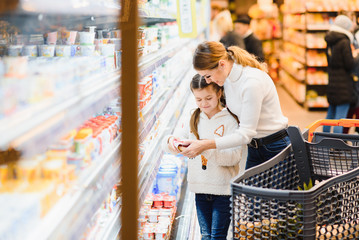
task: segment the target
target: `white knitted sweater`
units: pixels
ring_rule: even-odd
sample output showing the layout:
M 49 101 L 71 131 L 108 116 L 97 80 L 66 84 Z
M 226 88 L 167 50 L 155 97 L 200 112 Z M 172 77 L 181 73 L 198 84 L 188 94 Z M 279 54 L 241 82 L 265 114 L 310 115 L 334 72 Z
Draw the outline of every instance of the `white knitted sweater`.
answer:
M 206 171 L 202 169 L 202 163 L 200 155 L 194 158 L 188 160 L 188 178 L 187 176 L 190 191 L 197 193 L 201 193 L 219 195 L 230 195 L 230 181 L 238 174 L 240 162 L 242 158 L 242 148 L 238 145 L 237 147 L 220 150 L 216 149 L 213 149 L 205 151 L 201 154 L 208 160 Z M 201 112 L 198 127 L 198 132 L 201 139 L 217 139 L 229 134 L 239 127 L 236 121 L 225 107 L 222 111 L 216 114 L 210 119 L 208 119 L 207 115 Z M 164 151 L 176 154 L 175 152 L 171 152 L 168 146 L 168 141 L 169 137 L 174 136 L 180 139 L 197 139 L 190 131 L 189 120 L 182 125 L 182 127 L 176 130 L 173 135 L 167 136 L 163 139 L 163 144 L 162 144 Z

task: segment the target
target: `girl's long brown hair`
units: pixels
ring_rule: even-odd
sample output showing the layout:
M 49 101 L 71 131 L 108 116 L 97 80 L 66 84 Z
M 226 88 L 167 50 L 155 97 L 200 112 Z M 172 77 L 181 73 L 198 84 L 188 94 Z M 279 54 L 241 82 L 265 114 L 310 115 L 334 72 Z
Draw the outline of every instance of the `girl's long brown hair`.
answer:
M 258 61 L 255 56 L 251 54 L 245 50 L 240 48 L 236 46 L 231 46 L 225 49 L 224 45 L 219 42 L 211 41 L 207 41 L 198 45 L 195 51 L 193 58 L 193 65 L 196 70 L 207 70 L 217 68 L 219 61 L 224 59 L 231 60 L 238 64 L 242 65 L 244 67 L 248 66 L 250 67 L 257 68 L 263 71 L 267 72 L 267 65 Z
M 221 95 L 220 102 L 217 104 L 220 104 L 225 107 L 225 100 L 223 92 L 223 87 L 220 86 L 215 83 L 212 82 L 208 84 L 205 79 L 201 75 L 197 74 L 192 78 L 192 80 L 190 84 L 191 91 L 193 92 L 194 89 L 203 89 L 212 86 L 213 90 L 217 93 L 221 91 Z M 200 112 L 201 112 L 200 108 L 198 108 L 192 113 L 190 121 L 190 128 L 191 132 L 195 135 L 198 140 L 200 140 L 200 138 L 198 132 L 198 125 L 200 117 Z M 238 117 L 228 110 L 229 112 L 236 120 L 239 123 Z

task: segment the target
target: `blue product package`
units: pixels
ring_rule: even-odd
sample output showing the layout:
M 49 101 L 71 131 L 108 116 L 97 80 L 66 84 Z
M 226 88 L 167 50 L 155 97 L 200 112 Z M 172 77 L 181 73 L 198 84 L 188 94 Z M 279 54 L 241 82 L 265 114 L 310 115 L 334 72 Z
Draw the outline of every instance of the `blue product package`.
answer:
M 159 171 L 157 175 L 156 182 L 156 186 L 158 193 L 162 193 L 163 192 L 167 193 L 171 195 L 175 195 L 176 193 L 176 183 L 177 171 L 162 171 L 164 172 Z

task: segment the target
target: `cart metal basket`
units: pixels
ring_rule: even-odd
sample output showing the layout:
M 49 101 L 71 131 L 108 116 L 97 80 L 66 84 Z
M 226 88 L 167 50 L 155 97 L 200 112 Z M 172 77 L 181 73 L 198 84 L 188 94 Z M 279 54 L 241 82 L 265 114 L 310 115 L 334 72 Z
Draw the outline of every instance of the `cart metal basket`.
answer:
M 359 148 L 356 144 L 359 140 L 359 135 L 328 134 L 312 131 L 320 125 L 343 126 L 359 126 L 359 120 L 323 120 L 310 125 L 309 130 L 302 135 L 309 140 L 305 141 L 297 128 L 293 127 L 287 128 L 292 144 L 290 145 L 274 158 L 239 175 L 232 183 L 232 213 L 233 239 L 342 239 L 359 239 L 359 170 L 358 166 Z M 309 186 L 311 181 L 315 185 L 309 189 L 304 187 L 304 183 Z M 309 142 L 313 139 L 314 143 Z

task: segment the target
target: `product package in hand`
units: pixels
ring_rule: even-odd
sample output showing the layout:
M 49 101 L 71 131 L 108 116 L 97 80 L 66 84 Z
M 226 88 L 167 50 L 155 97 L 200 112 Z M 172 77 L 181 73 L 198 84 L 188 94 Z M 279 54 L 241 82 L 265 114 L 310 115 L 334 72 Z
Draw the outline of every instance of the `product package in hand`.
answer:
M 179 150 L 181 153 L 184 149 L 185 148 L 189 146 L 189 144 L 184 144 L 184 141 L 177 140 L 173 140 L 173 144 L 175 148 Z

